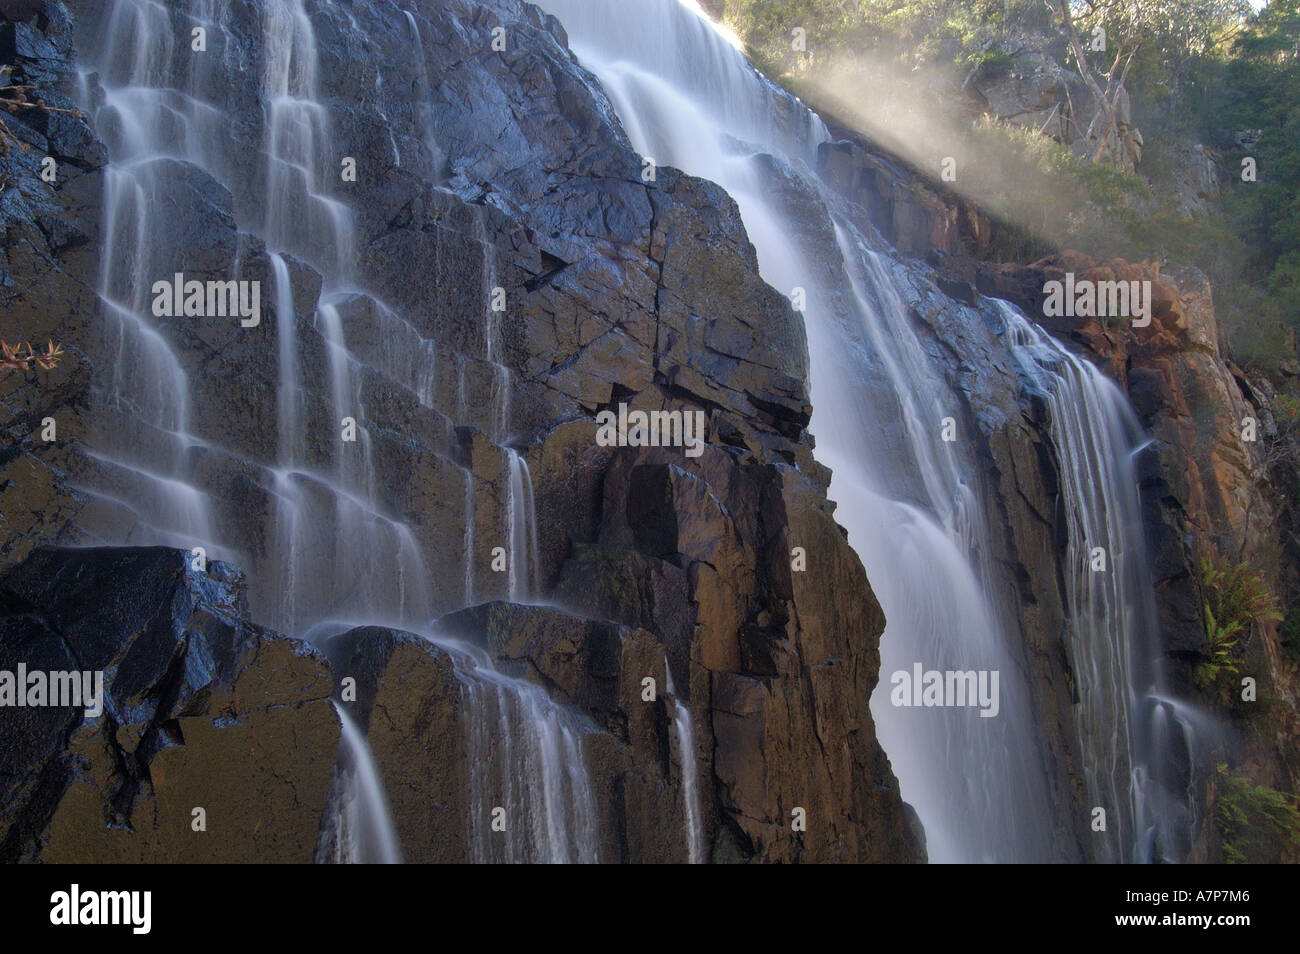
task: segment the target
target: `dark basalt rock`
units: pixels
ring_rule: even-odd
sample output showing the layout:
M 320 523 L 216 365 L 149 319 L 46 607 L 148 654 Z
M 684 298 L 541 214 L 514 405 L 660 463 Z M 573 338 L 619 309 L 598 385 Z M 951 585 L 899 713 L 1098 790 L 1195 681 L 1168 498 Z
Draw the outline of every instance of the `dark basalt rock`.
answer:
M 188 553 L 160 548 L 40 549 L 0 579 L 0 669 L 102 672 L 104 692 L 102 715 L 65 707 L 0 707 L 0 855 L 7 861 L 311 861 L 338 742 L 338 721 L 327 700 L 332 682 L 325 658 L 304 644 L 248 623 L 243 576 L 230 565 L 214 562 L 204 571 L 193 570 Z M 195 808 L 203 808 L 207 830 L 193 831 Z
M 0 18 L 16 22 L 24 22 L 29 21 L 45 12 L 46 5 L 45 0 L 0 0 Z
M 106 153 L 83 116 L 28 108 L 19 117 L 0 109 L 0 123 L 14 138 L 0 172 L 0 312 L 4 317 L 0 337 L 8 343 L 29 342 L 38 347 L 51 340 L 70 346 L 54 372 L 0 375 L 0 528 L 0 569 L 20 561 L 35 545 L 76 538 L 68 524 L 79 508 L 65 482 L 75 440 L 83 432 L 92 364 L 84 344 L 94 338 L 94 287 L 98 272 L 99 194 Z M 75 78 L 69 17 L 62 4 L 10 1 L 3 12 L 12 22 L 0 22 L 0 65 L 12 68 L 8 83 L 38 86 L 38 101 L 63 109 L 73 105 L 66 95 Z M 57 181 L 48 184 L 40 176 L 46 155 L 57 160 Z M 43 440 L 43 422 L 52 417 L 57 425 L 56 441 Z

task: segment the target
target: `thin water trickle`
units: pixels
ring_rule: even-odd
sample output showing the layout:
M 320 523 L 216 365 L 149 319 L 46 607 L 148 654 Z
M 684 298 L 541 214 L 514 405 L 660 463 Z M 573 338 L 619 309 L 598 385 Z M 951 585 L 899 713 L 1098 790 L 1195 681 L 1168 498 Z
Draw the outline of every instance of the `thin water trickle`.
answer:
M 338 787 L 333 843 L 335 863 L 365 863 L 402 864 L 400 848 L 381 780 L 362 733 L 344 707 L 336 702 L 334 707 L 341 721 L 340 758 L 337 771 L 347 778 L 347 784 Z
M 417 22 L 413 13 L 407 9 L 402 11 L 407 22 L 412 39 L 412 61 L 415 66 L 416 77 L 414 109 L 418 117 L 419 130 L 423 144 L 430 157 L 433 173 L 432 179 L 436 183 L 440 181 L 441 173 L 442 152 L 439 146 L 431 113 L 432 109 L 432 91 L 423 39 Z
M 509 598 L 511 602 L 526 603 L 536 598 L 538 594 L 536 574 L 538 565 L 536 512 L 534 506 L 532 480 L 526 461 L 514 450 L 507 448 L 509 472 L 509 537 L 511 545 L 508 564 Z
M 699 864 L 704 862 L 704 847 L 703 822 L 699 790 L 699 778 L 696 759 L 694 726 L 690 712 L 677 696 L 670 666 L 666 656 L 664 660 L 666 687 L 673 698 L 674 708 L 673 722 L 677 738 L 682 781 L 684 808 L 687 825 L 688 864 Z

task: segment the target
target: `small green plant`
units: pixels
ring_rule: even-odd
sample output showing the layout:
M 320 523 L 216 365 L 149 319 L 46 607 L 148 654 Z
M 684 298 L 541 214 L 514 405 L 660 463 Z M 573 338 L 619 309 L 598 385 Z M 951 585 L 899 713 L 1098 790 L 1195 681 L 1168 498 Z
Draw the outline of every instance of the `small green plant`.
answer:
M 1203 689 L 1217 689 L 1225 698 L 1231 683 L 1240 672 L 1240 644 L 1266 622 L 1283 620 L 1275 598 L 1267 590 L 1261 577 L 1244 563 L 1221 562 L 1207 557 L 1201 560 L 1198 567 L 1198 580 L 1202 597 L 1203 618 L 1208 644 L 1207 656 L 1196 664 L 1192 674 L 1194 682 Z
M 1000 49 L 982 49 L 974 53 L 962 58 L 961 63 L 972 75 L 977 80 L 993 79 L 1008 74 L 1015 65 L 1014 57 L 1007 51 Z
M 1214 811 L 1220 834 L 1224 859 L 1229 863 L 1276 863 L 1294 859 L 1300 852 L 1300 811 L 1295 796 L 1255 783 L 1252 779 L 1230 773 L 1227 765 L 1220 764 L 1218 768 L 1219 782 Z
M 1239 668 L 1235 653 L 1242 628 L 1240 622 L 1235 620 L 1220 624 L 1209 605 L 1204 605 L 1204 622 L 1208 640 L 1208 657 L 1197 663 L 1193 671 L 1193 679 L 1200 687 L 1208 689 L 1238 674 Z

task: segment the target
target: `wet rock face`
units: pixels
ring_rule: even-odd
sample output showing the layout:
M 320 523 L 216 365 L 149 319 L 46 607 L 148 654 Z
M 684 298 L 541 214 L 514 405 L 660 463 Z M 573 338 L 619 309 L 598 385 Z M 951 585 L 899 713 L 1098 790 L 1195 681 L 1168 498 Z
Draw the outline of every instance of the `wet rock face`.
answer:
M 328 699 L 331 687 L 328 663 L 307 645 L 249 623 L 242 576 L 232 567 L 216 562 L 197 572 L 179 550 L 115 548 L 72 550 L 38 550 L 0 580 L 0 671 L 97 672 L 104 688 L 100 703 L 32 708 L 0 707 L 0 851 L 6 861 L 182 862 L 311 861 L 340 732 Z
M 846 138 L 818 146 L 818 172 L 826 182 L 842 196 L 861 206 L 868 220 L 900 252 L 926 258 L 937 250 L 952 254 L 987 256 L 995 234 L 995 225 L 975 207 L 955 193 L 941 193 L 930 182 L 922 187 L 923 178 L 897 160 L 852 139 Z M 836 130 L 837 134 L 857 135 L 847 130 Z
M 1189 677 L 1186 667 L 1207 650 L 1194 569 L 1198 558 L 1214 550 L 1236 554 L 1244 537 L 1258 542 L 1276 519 L 1275 503 L 1265 498 L 1256 476 L 1264 444 L 1241 440 L 1246 417 L 1263 422 L 1267 416 L 1240 374 L 1221 355 L 1210 287 L 1203 273 L 1190 267 L 1162 275 L 1153 265 L 1097 260 L 1068 252 L 1029 266 L 980 266 L 977 280 L 982 291 L 1017 302 L 1026 312 L 1063 339 L 1073 342 L 1127 392 L 1141 421 L 1154 440 L 1142 459 L 1143 500 L 1165 647 L 1185 688 Z M 1096 318 L 1043 317 L 1044 284 L 1063 279 L 1068 271 L 1079 281 L 1150 281 L 1152 311 L 1150 327 L 1131 328 Z
M 606 860 L 685 861 L 684 765 L 672 712 L 679 701 L 693 718 L 706 860 L 917 861 L 920 851 L 866 705 L 877 678 L 881 612 L 825 497 L 829 475 L 812 457 L 804 328 L 783 294 L 763 284 L 734 202 L 715 185 L 663 168 L 647 183 L 606 98 L 566 50 L 558 23 L 516 0 L 409 2 L 410 20 L 389 3 L 310 4 L 332 152 L 357 159 L 357 181 L 331 185 L 356 225 L 349 292 L 330 297 L 359 370 L 357 424 L 367 435 L 383 517 L 408 526 L 427 568 L 428 601 L 449 627 L 580 715 Z M 184 365 L 191 392 L 189 468 L 227 551 L 248 573 L 247 593 L 222 562 L 196 575 L 177 552 L 124 550 L 36 556 L 13 571 L 13 611 L 3 624 L 51 661 L 100 647 L 116 667 L 113 701 L 98 724 L 60 716 L 14 755 L 5 850 L 13 857 L 192 858 L 311 860 L 340 735 L 322 657 L 249 621 L 275 622 L 283 611 L 273 581 L 280 327 L 292 326 L 302 386 L 301 466 L 322 474 L 338 470 L 327 343 L 316 315 L 337 251 L 306 240 L 298 255 L 286 255 L 293 315 L 264 295 L 261 325 L 159 318 L 155 327 Z M 96 298 L 104 156 L 123 135 L 107 118 L 101 129 L 70 123 L 58 134 L 79 175 L 43 198 L 64 225 L 42 229 L 40 208 L 4 206 L 13 305 L 37 341 L 55 327 L 76 358 L 22 392 L 26 424 L 14 428 L 2 467 L 44 467 L 46 490 L 20 510 L 6 501 L 42 485 L 11 470 L 4 494 L 16 544 L 0 556 L 14 566 L 38 543 L 154 540 L 134 479 L 111 465 L 163 439 L 109 398 L 114 346 Z M 335 679 L 357 678 L 355 710 L 387 790 L 406 861 L 466 859 L 466 705 L 453 654 L 409 633 L 366 627 L 329 643 Z M 274 282 L 259 203 L 268 174 L 257 77 L 266 55 L 257 4 L 234 3 L 210 42 L 227 148 L 211 166 L 160 159 L 150 183 L 171 215 L 150 253 L 150 272 Z M 511 521 L 511 449 L 527 462 L 536 503 L 536 594 L 558 608 L 508 606 L 506 577 L 489 569 Z M 29 58 L 53 91 L 70 94 L 73 29 L 83 57 L 106 35 L 109 4 L 75 0 L 36 19 Z M 623 405 L 632 411 L 700 414 L 705 444 L 698 457 L 679 447 L 602 446 L 594 415 Z M 67 567 L 85 558 L 84 579 L 114 579 L 135 608 L 166 604 L 149 623 L 85 630 L 67 608 L 95 595 L 69 588 Z M 187 827 L 191 807 L 207 806 L 210 833 L 234 813 L 283 821 L 205 845 Z M 32 427 L 51 402 L 76 409 L 54 449 L 35 449 Z M 329 578 L 300 577 L 303 602 L 330 606 L 339 595 Z M 331 540 L 305 547 L 329 564 Z M 496 26 L 506 28 L 507 50 L 490 48 Z M 494 289 L 504 290 L 505 312 L 489 312 Z
M 3 0 L 0 4 L 0 18 L 17 23 L 29 22 L 46 12 L 45 0 Z
M 688 859 L 683 756 L 673 724 L 675 695 L 669 692 L 663 644 L 649 631 L 616 623 L 586 619 L 557 609 L 492 602 L 447 615 L 438 627 L 448 635 L 485 649 L 496 659 L 499 668 L 540 683 L 556 701 L 586 713 L 595 729 L 583 739 L 583 749 L 593 788 L 599 822 L 601 860 L 629 863 L 685 863 Z M 711 750 L 708 740 L 697 735 L 695 753 L 701 779 L 708 779 Z M 711 800 L 705 797 L 700 804 L 708 831 L 716 824 Z
M 903 812 L 892 810 L 897 795 L 872 781 L 887 776 L 888 764 L 878 747 L 861 743 L 871 724 L 866 679 L 879 663 L 854 652 L 852 644 L 881 621 L 878 608 L 855 620 L 846 614 L 777 625 L 765 617 L 745 624 L 743 662 L 708 672 L 687 660 L 677 661 L 654 633 L 635 624 L 595 622 L 549 608 L 491 604 L 452 614 L 440 622 L 446 632 L 489 649 L 502 665 L 538 681 L 555 697 L 586 712 L 602 730 L 587 737 L 585 745 L 603 831 L 602 858 L 632 862 L 683 862 L 687 860 L 685 789 L 689 759 L 681 750 L 675 708 L 683 705 L 692 715 L 705 858 L 714 861 L 880 861 L 880 845 L 893 845 L 897 860 L 920 860 L 924 854 Z M 810 560 L 825 558 L 837 548 L 819 533 L 840 536 L 833 524 L 815 511 L 791 514 L 790 525 L 809 542 Z M 855 583 L 862 570 L 854 559 L 828 585 Z M 798 809 L 811 821 L 806 832 L 791 824 Z
M 1190 266 L 1163 273 L 1151 264 L 1097 260 L 1070 251 L 1026 266 L 977 266 L 967 272 L 985 293 L 1009 299 L 1104 370 L 1127 394 L 1152 442 L 1138 460 L 1144 523 L 1156 592 L 1161 640 L 1175 692 L 1197 698 L 1190 672 L 1209 652 L 1196 567 L 1202 558 L 1213 555 L 1233 563 L 1244 560 L 1260 572 L 1272 592 L 1286 592 L 1295 573 L 1293 476 L 1276 458 L 1280 431 L 1271 413 L 1272 386 L 1253 378 L 1221 353 L 1211 288 L 1205 274 Z M 1300 731 L 1295 715 L 1293 678 L 1277 649 L 1276 635 L 1264 632 L 1264 650 L 1252 660 L 1251 672 L 1263 692 L 1287 703 L 1271 708 L 1269 733 L 1243 733 L 1234 757 L 1253 765 L 1283 788 L 1297 784 L 1290 756 Z M 1151 281 L 1152 321 L 1148 328 L 1131 328 L 1089 318 L 1043 318 L 1043 283 L 1061 279 L 1069 271 L 1081 279 Z M 1193 847 L 1193 860 L 1213 860 L 1218 849 L 1214 833 L 1203 824 Z
M 607 516 L 599 536 L 563 568 L 556 596 L 587 613 L 661 633 L 677 687 L 707 742 L 713 738 L 713 765 L 723 813 L 713 849 L 730 857 L 819 860 L 863 858 L 868 844 L 904 841 L 901 816 L 887 808 L 890 795 L 861 784 L 880 751 L 864 739 L 872 723 L 866 704 L 879 662 L 871 632 L 884 628 L 881 613 L 866 593 L 861 566 L 831 518 L 828 504 L 803 473 L 784 464 L 731 466 L 734 450 L 709 448 L 698 462 L 685 462 L 671 453 L 649 449 L 610 468 L 601 509 Z M 831 827 L 831 837 L 799 837 L 786 821 L 798 806 Z M 790 568 L 795 547 L 801 547 L 815 573 Z M 864 593 L 864 601 L 846 605 L 832 598 L 835 592 Z M 820 750 L 832 754 L 826 761 L 806 755 Z
M 106 152 L 83 117 L 63 111 L 75 106 L 67 94 L 73 83 L 71 22 L 62 5 L 16 0 L 0 6 L 0 67 L 11 68 L 6 84 L 36 86 L 47 109 L 24 109 L 17 115 L 0 109 L 0 138 L 6 142 L 0 164 L 0 336 L 8 345 L 27 341 L 39 349 L 51 340 L 66 345 L 91 339 L 97 255 L 99 193 Z M 58 537 L 78 508 L 65 482 L 76 440 L 85 433 L 85 413 L 93 363 L 87 351 L 72 344 L 54 371 L 0 374 L 0 568 L 19 562 L 34 546 Z M 41 177 L 52 168 L 54 183 Z

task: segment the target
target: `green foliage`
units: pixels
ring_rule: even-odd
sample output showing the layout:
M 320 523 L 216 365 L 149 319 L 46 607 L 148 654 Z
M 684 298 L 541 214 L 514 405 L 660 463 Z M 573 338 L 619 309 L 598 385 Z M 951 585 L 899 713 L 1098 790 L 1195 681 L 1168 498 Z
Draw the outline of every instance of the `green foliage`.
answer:
M 1043 21 L 1047 12 L 1041 0 L 726 0 L 723 18 L 747 46 L 752 58 L 766 65 L 775 79 L 796 75 L 847 51 L 856 54 L 876 52 L 911 62 L 946 60 L 973 69 L 995 70 L 1010 64 L 1010 56 L 996 46 L 1012 27 Z M 807 51 L 792 50 L 791 32 L 796 26 L 805 30 Z
M 1199 58 L 1189 69 L 1188 103 L 1196 119 L 1196 135 L 1221 147 L 1229 187 L 1221 205 L 1225 217 L 1241 237 L 1243 252 L 1237 284 L 1257 289 L 1250 303 L 1253 313 L 1242 318 L 1267 331 L 1285 323 L 1300 327 L 1300 0 L 1274 0 L 1248 23 L 1248 27 L 1222 56 Z M 1241 182 L 1241 161 L 1248 156 L 1257 162 L 1258 182 Z M 1258 142 L 1243 145 L 1235 140 L 1237 132 L 1258 129 Z
M 1033 129 L 1002 125 L 988 118 L 975 124 L 968 137 L 968 149 L 978 160 L 964 163 L 963 192 L 976 203 L 1002 220 L 1020 223 L 1042 239 L 1041 255 L 1055 248 L 1068 247 L 1101 257 L 1155 258 L 1159 249 L 1173 247 L 1192 248 L 1204 240 L 1183 216 L 1152 209 L 1152 190 L 1144 179 L 1108 163 L 1093 163 Z
M 1243 0 L 1101 0 L 1073 6 L 1076 34 L 1086 40 L 1093 25 L 1103 25 L 1113 43 L 1135 51 L 1126 83 L 1131 96 L 1133 122 L 1144 131 L 1143 157 L 1135 178 L 1106 163 L 1088 163 L 1034 131 L 983 123 L 946 145 L 943 155 L 962 155 L 960 190 L 1008 228 L 989 254 L 1028 259 L 1069 247 L 1094 255 L 1197 265 L 1210 277 L 1224 343 L 1237 362 L 1280 380 L 1283 367 L 1296 359 L 1292 329 L 1300 328 L 1300 0 L 1273 0 L 1256 15 Z M 762 70 L 817 106 L 816 80 L 835 60 L 875 64 L 865 76 L 889 76 L 878 64 L 891 64 L 904 79 L 923 66 L 953 74 L 954 92 L 963 79 L 987 79 L 1014 68 L 1020 49 L 1041 47 L 1067 66 L 1075 65 L 1045 0 L 725 0 L 723 15 Z M 1207 213 L 1188 211 L 1189 149 L 1201 142 L 1218 172 L 1221 196 Z M 1103 73 L 1112 67 L 1113 52 L 1085 52 L 1092 71 Z M 1248 155 L 1257 162 L 1258 182 L 1241 181 L 1241 160 Z M 791 29 L 806 30 L 807 51 L 792 50 Z M 1258 142 L 1243 148 L 1236 140 L 1242 130 L 1260 130 Z
M 1198 582 L 1201 594 L 1204 624 L 1208 642 L 1208 655 L 1194 667 L 1192 675 L 1195 683 L 1203 689 L 1216 689 L 1226 700 L 1240 671 L 1240 642 L 1268 621 L 1279 621 L 1283 618 L 1276 601 L 1266 588 L 1259 574 L 1240 563 L 1221 562 L 1203 557 L 1198 566 Z
M 1227 678 L 1236 676 L 1240 670 L 1234 653 L 1242 630 L 1241 622 L 1233 619 L 1220 624 L 1212 610 L 1207 604 L 1204 608 L 1204 623 L 1208 639 L 1208 658 L 1197 664 L 1193 672 L 1193 679 L 1203 688 L 1208 688 Z
M 1001 49 L 978 49 L 967 53 L 959 60 L 978 81 L 1004 75 L 1010 72 L 1016 60 L 1006 51 Z
M 1300 812 L 1294 796 L 1256 783 L 1249 778 L 1231 774 L 1225 764 L 1218 765 L 1219 785 L 1214 808 L 1215 818 L 1219 828 L 1224 858 L 1229 863 L 1275 863 L 1293 859 L 1300 851 Z
M 1272 407 L 1273 412 L 1278 422 L 1289 431 L 1294 431 L 1300 423 L 1300 398 L 1285 394 L 1277 394 L 1274 399 Z

